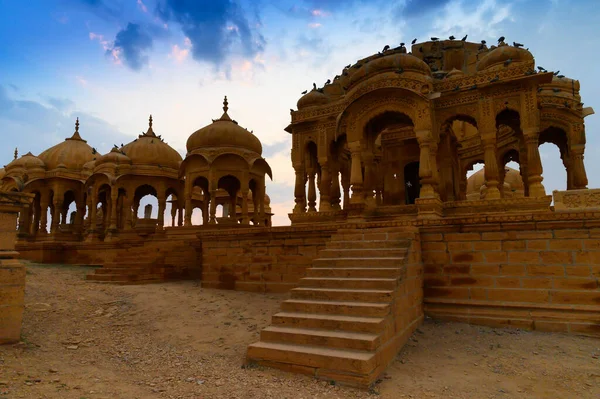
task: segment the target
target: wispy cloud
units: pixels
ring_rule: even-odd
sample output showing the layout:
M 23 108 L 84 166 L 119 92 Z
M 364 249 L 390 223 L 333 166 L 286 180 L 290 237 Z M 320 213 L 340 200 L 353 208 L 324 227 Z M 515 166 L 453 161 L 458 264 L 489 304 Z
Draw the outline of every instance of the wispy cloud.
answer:
M 137 4 L 141 11 L 145 13 L 148 13 L 148 9 L 146 5 L 144 4 L 142 0 L 137 0 Z
M 153 43 L 153 38 L 144 28 L 137 24 L 129 23 L 126 28 L 121 30 L 117 35 L 112 48 L 107 49 L 106 53 L 112 57 L 115 62 L 120 63 L 121 61 L 134 71 L 138 71 L 148 64 L 149 60 L 147 53 L 152 47 Z

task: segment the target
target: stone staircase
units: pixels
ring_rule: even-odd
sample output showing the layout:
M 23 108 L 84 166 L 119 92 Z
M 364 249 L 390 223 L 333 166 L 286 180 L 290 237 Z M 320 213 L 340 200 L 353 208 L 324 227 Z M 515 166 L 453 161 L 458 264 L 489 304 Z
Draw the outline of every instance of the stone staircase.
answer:
M 95 269 L 93 273 L 87 275 L 86 280 L 97 283 L 116 284 L 144 284 L 164 281 L 169 274 L 171 268 L 164 264 L 165 254 L 160 252 L 160 248 L 149 245 L 143 245 L 141 246 L 134 246 L 120 251 L 114 259 L 105 263 L 102 268 Z
M 372 229 L 339 230 L 314 261 L 305 278 L 300 281 L 299 287 L 291 290 L 291 298 L 282 303 L 282 311 L 272 316 L 272 324 L 261 332 L 260 341 L 249 346 L 247 356 L 248 361 L 289 371 L 309 374 L 318 378 L 356 386 L 367 387 L 381 374 L 422 319 L 422 312 L 413 320 L 397 316 L 406 300 L 406 258 L 415 233 L 399 228 L 376 228 Z

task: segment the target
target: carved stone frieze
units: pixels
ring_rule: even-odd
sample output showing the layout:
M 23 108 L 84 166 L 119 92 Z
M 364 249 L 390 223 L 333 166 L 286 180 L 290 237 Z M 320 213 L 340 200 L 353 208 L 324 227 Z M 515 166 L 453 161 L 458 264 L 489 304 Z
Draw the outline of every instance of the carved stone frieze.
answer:
M 559 191 L 557 190 L 553 191 L 554 203 L 555 212 L 576 211 L 596 211 L 600 210 L 600 189 L 582 189 L 578 190 Z
M 486 85 L 498 75 L 499 81 L 506 80 L 525 75 L 526 72 L 534 70 L 534 62 L 527 62 L 517 66 L 498 71 L 480 72 L 474 75 L 465 75 L 464 77 L 450 80 L 450 79 L 434 82 L 434 91 L 441 91 L 439 92 L 455 90 L 457 86 L 463 89 L 467 89 L 475 85 Z

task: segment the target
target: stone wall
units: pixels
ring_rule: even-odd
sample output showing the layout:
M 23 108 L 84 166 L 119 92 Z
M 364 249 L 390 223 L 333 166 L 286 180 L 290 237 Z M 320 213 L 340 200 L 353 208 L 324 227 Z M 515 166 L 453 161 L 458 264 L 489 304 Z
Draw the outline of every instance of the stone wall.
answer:
M 600 328 L 600 222 L 597 218 L 564 221 L 558 220 L 516 222 L 512 223 L 485 223 L 458 227 L 452 226 L 434 226 L 421 228 L 422 252 L 424 267 L 424 279 L 425 311 L 433 317 L 494 326 L 511 326 L 548 331 L 558 331 L 599 335 Z
M 325 248 L 325 244 L 336 230 L 338 226 L 320 227 L 313 226 L 310 228 L 282 227 L 212 231 L 201 232 L 198 236 L 202 244 L 202 286 L 209 288 L 230 289 L 257 292 L 286 292 L 295 287 L 301 278 L 306 276 L 306 269 L 310 267 L 319 250 Z

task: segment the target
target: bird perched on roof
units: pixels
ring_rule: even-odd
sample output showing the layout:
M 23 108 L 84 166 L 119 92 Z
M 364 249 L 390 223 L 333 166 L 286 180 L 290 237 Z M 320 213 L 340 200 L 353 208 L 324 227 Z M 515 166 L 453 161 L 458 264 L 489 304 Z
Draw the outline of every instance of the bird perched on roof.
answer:
M 541 72 L 547 72 L 546 69 L 541 66 L 538 66 L 537 69 Z
M 384 52 L 388 50 L 389 50 L 390 46 L 389 45 L 385 45 L 382 51 Z
M 412 40 L 411 44 L 413 44 L 413 45 L 417 42 L 417 38 L 416 38 Z
M 461 40 L 462 42 L 463 40 L 463 42 L 467 40 L 468 35 L 465 35 Z
M 523 47 L 523 44 L 515 42 L 513 42 L 513 46 L 517 48 L 519 48 Z
M 316 83 L 313 82 L 313 90 L 316 90 L 317 88 Z
M 506 67 L 512 63 L 513 62 L 512 58 L 507 58 L 509 59 L 505 60 L 504 65 Z
M 346 69 L 347 69 L 351 67 L 351 64 L 348 64 L 348 65 L 343 68 Z
M 556 76 L 560 73 L 560 70 L 555 72 L 554 71 L 553 75 Z
M 439 38 L 435 37 L 431 37 L 430 40 L 435 42 L 439 40 Z
M 561 79 L 565 77 L 565 75 L 557 75 L 557 78 Z
M 403 42 L 401 42 L 400 45 L 401 48 L 405 47 L 405 43 Z
M 500 80 L 499 76 L 497 75 L 492 79 L 491 78 L 490 83 L 496 82 Z
M 92 154 L 96 154 L 97 152 L 98 151 L 94 148 L 92 148 Z
M 331 82 L 331 81 L 329 78 L 325 83 L 325 85 L 329 85 Z
M 303 95 L 307 94 L 308 90 L 304 90 L 301 94 Z
M 500 36 L 502 37 L 498 38 L 498 43 L 501 43 L 505 41 L 505 37 L 504 36 Z
M 451 35 L 449 38 L 449 40 L 455 40 L 455 36 Z
M 485 40 L 482 40 L 480 45 L 478 49 L 479 50 L 483 50 L 485 48 L 486 42 Z

